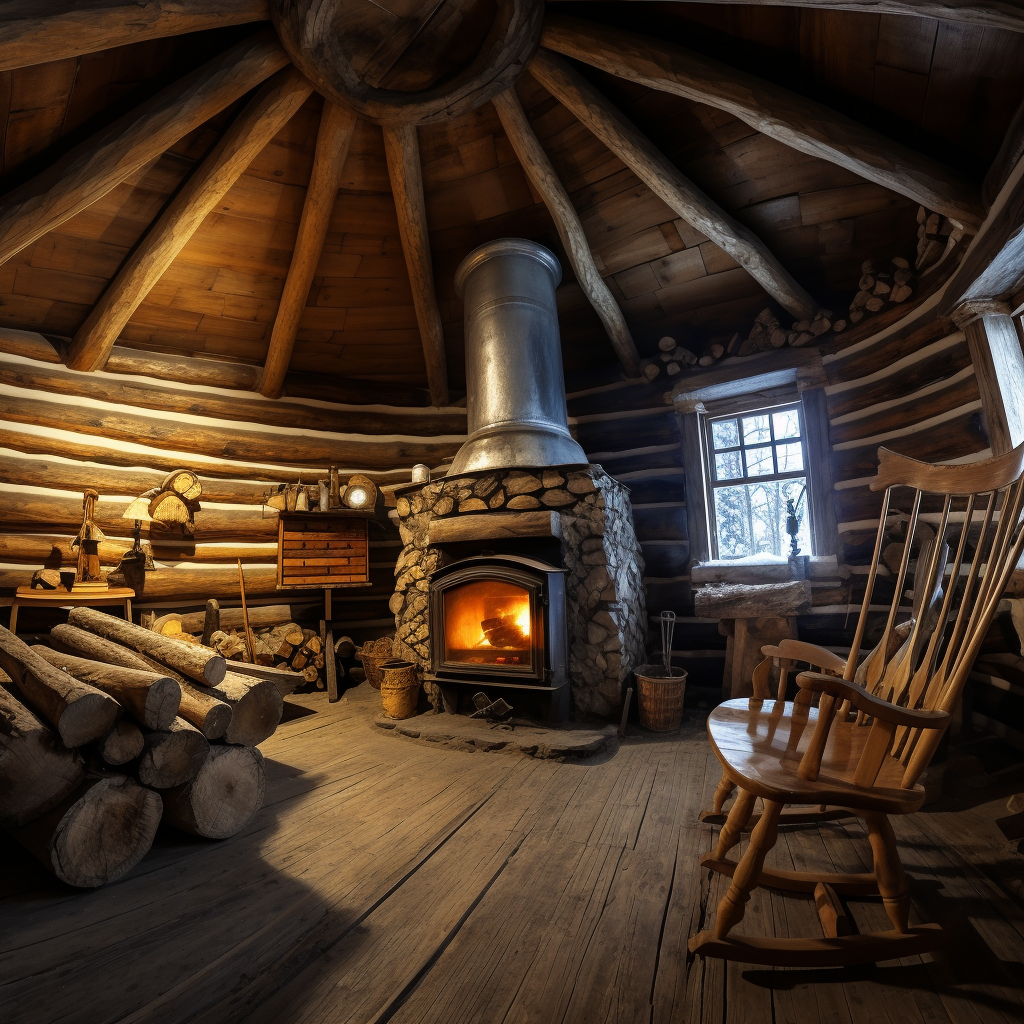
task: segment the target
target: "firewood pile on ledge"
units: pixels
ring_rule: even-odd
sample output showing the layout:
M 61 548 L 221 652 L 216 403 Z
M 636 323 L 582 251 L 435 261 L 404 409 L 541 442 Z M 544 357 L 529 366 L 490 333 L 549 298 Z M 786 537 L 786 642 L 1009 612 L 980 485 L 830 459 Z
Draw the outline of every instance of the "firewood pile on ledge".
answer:
M 85 606 L 72 609 L 68 624 L 53 627 L 49 646 L 27 644 L 0 626 L 0 824 L 61 880 L 76 887 L 97 887 L 122 877 L 147 854 L 161 820 L 184 832 L 211 839 L 227 838 L 242 829 L 262 807 L 265 789 L 264 764 L 257 745 L 274 733 L 282 717 L 283 693 L 295 683 L 279 682 L 239 671 L 214 649 L 183 642 Z

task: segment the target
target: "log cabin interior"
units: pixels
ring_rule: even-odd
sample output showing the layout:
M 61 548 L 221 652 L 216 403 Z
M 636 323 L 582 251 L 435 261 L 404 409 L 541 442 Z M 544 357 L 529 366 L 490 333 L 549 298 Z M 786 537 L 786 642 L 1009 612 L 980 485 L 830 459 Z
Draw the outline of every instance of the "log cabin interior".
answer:
M 866 1022 L 994 1024 L 1024 1020 L 1024 545 L 1024 4 L 1013 0 L 0 0 L 0 620 L 0 1015 L 6 1023 L 504 1024 Z

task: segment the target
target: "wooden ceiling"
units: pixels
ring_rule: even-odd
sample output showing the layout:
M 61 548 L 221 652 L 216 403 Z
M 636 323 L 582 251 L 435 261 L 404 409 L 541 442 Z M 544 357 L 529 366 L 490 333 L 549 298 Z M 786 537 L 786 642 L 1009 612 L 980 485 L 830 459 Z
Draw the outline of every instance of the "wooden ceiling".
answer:
M 549 10 L 675 42 L 820 102 L 963 173 L 979 187 L 1024 93 L 1024 33 L 917 17 L 808 8 L 624 1 L 550 4 Z M 818 304 L 837 309 L 849 304 L 865 259 L 915 255 L 917 203 L 833 163 L 796 151 L 718 109 L 577 64 L 578 69 L 711 199 L 757 236 Z M 667 332 L 694 348 L 748 329 L 755 314 L 774 301 L 736 260 L 681 219 L 528 72 L 515 87 L 527 118 L 578 214 L 594 260 L 643 355 Z M 248 165 L 131 315 L 118 343 L 139 348 L 264 364 L 310 181 L 323 101 L 315 91 Z M 356 122 L 291 356 L 291 369 L 335 377 L 427 385 L 426 365 L 380 126 Z M 454 268 L 474 246 L 507 234 L 533 238 L 553 248 L 566 268 L 559 303 L 565 363 L 568 371 L 614 362 L 610 338 L 573 274 L 551 215 L 520 164 L 492 102 L 469 113 L 418 129 L 430 249 L 450 386 L 463 387 L 462 309 L 453 287 Z M 196 128 L 146 167 L 0 265 L 0 325 L 72 338 L 138 242 L 244 107 L 245 97 Z M 246 24 L 145 41 L 0 73 L 0 198 L 179 77 L 252 34 L 258 25 Z M 480 44 L 494 10 L 485 0 L 454 0 L 426 5 L 394 2 L 391 22 L 368 0 L 348 7 L 359 65 L 372 80 L 393 88 L 416 88 L 453 72 Z

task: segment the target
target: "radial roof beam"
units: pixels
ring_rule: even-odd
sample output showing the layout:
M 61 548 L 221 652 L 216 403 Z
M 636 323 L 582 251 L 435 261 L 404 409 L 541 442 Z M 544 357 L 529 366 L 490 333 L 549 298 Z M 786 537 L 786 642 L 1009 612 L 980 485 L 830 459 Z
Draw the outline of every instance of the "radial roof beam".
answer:
M 510 88 L 492 99 L 506 134 L 528 178 L 543 200 L 552 218 L 580 285 L 602 322 L 622 366 L 629 376 L 638 376 L 640 359 L 631 333 L 617 302 L 605 283 L 596 265 L 582 225 L 570 198 L 533 130 L 514 90 Z
M 89 371 L 103 368 L 117 339 L 129 319 L 214 208 L 260 152 L 295 113 L 312 92 L 312 85 L 294 68 L 286 68 L 266 83 L 237 117 L 214 148 L 186 182 L 118 272 L 75 335 L 68 354 L 67 365 L 74 369 Z
M 287 56 L 270 31 L 262 32 L 238 44 L 165 89 L 71 151 L 46 170 L 0 199 L 0 264 L 103 197 L 124 180 L 163 154 L 169 147 L 289 63 Z
M 846 11 L 911 16 L 944 20 L 990 28 L 995 28 L 1024 33 L 1024 8 L 1019 3 L 1005 0 L 674 0 L 674 2 L 693 2 L 735 5 L 796 7 L 837 11 Z
M 269 19 L 268 0 L 10 0 L 0 3 L 0 72 L 77 56 L 131 43 Z
M 658 39 L 564 15 L 550 14 L 546 19 L 541 45 L 630 81 L 724 110 L 766 135 L 798 151 L 832 162 L 952 219 L 973 233 L 981 223 L 982 213 L 977 189 L 955 172 L 813 100 L 689 50 Z
M 275 398 L 281 394 L 305 306 L 316 268 L 320 258 L 338 191 L 339 182 L 357 120 L 352 111 L 325 99 L 318 133 L 310 182 L 306 194 L 294 249 L 274 324 L 260 388 L 262 395 Z
M 398 218 L 399 228 L 425 359 L 428 383 L 432 404 L 436 406 L 447 405 L 449 399 L 443 329 L 435 291 L 417 130 L 414 124 L 385 125 L 383 131 L 387 162 Z
M 820 307 L 785 269 L 760 239 L 729 215 L 683 174 L 626 118 L 595 88 L 568 63 L 549 51 L 541 50 L 529 66 L 530 73 L 590 130 L 680 217 L 734 258 L 773 297 L 797 319 L 812 319 Z

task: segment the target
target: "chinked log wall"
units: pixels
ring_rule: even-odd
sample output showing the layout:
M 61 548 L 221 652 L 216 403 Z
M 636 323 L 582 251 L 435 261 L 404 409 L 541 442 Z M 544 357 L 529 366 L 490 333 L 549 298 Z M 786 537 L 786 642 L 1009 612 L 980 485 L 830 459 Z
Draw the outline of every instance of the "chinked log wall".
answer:
M 203 490 L 194 543 L 154 531 L 152 547 L 158 569 L 146 574 L 145 600 L 172 607 L 216 597 L 226 603 L 238 599 L 236 557 L 243 560 L 248 595 L 270 599 L 275 592 L 276 514 L 262 511 L 261 499 L 272 482 L 319 479 L 333 461 L 344 472 L 362 470 L 380 483 L 406 481 L 415 462 L 437 466 L 456 452 L 465 434 L 464 410 L 397 406 L 348 406 L 293 398 L 271 401 L 251 392 L 212 386 L 229 373 L 239 367 L 207 360 L 172 361 L 115 347 L 112 363 L 120 372 L 78 373 L 64 368 L 51 344 L 36 336 L 0 332 L 0 593 L 9 595 L 41 565 L 75 565 L 70 543 L 81 521 L 81 490 L 90 486 L 100 491 L 97 518 L 108 539 L 99 552 L 104 563 L 113 566 L 130 546 L 131 522 L 119 518 L 130 498 L 160 483 L 169 470 L 187 465 L 201 473 Z M 679 436 L 674 417 L 657 387 L 619 383 L 579 391 L 568 402 L 576 431 L 589 456 L 632 489 L 636 526 L 648 568 L 649 587 L 679 580 L 688 556 Z M 371 587 L 334 592 L 335 616 L 358 630 L 358 622 L 386 623 L 399 540 L 388 526 L 372 536 Z
M 229 603 L 238 599 L 237 557 L 244 563 L 247 597 L 271 599 L 276 593 L 276 513 L 262 509 L 262 498 L 273 483 L 324 478 L 334 463 L 343 476 L 361 470 L 380 483 L 408 480 L 414 463 L 436 466 L 456 452 L 465 434 L 465 411 L 391 405 L 344 405 L 291 397 L 272 402 L 253 392 L 212 386 L 211 380 L 235 381 L 237 366 L 205 360 L 172 360 L 116 349 L 112 364 L 125 372 L 80 373 L 63 368 L 53 347 L 41 337 L 0 331 L 0 595 L 29 582 L 36 567 L 76 564 L 69 544 L 81 522 L 81 492 L 89 486 L 100 491 L 96 517 L 108 540 L 100 548 L 101 561 L 112 566 L 131 545 L 132 523 L 120 517 L 130 499 L 156 485 L 175 467 L 192 467 L 202 476 L 203 490 L 194 543 L 176 530 L 152 533 L 152 547 L 157 569 L 147 573 L 142 604 L 184 605 L 215 597 Z M 382 526 L 371 534 L 371 587 L 335 592 L 335 616 L 343 622 L 386 621 L 399 540 L 391 527 Z

